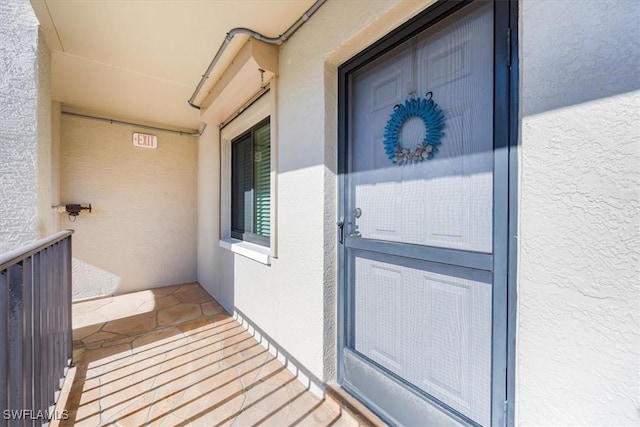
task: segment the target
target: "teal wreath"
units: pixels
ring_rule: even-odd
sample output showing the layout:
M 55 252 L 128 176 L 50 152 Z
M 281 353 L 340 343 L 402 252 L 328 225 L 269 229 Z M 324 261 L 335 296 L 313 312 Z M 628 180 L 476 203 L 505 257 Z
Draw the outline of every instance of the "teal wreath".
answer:
M 395 105 L 384 131 L 384 148 L 387 155 L 394 163 L 400 165 L 419 162 L 432 159 L 437 151 L 440 144 L 440 137 L 445 134 L 441 131 L 445 126 L 444 113 L 432 99 L 432 92 L 428 92 L 424 98 L 412 98 L 405 100 L 404 104 Z M 425 128 L 424 140 L 413 150 L 403 147 L 399 137 L 400 131 L 405 121 L 412 117 L 417 117 L 423 120 Z

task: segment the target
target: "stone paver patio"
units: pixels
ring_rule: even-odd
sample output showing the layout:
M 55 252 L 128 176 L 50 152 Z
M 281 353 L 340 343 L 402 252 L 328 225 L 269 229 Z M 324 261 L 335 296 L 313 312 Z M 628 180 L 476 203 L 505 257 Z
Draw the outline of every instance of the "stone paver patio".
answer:
M 51 424 L 62 426 L 251 426 L 256 425 L 279 426 L 356 426 L 356 422 L 331 401 L 318 399 L 196 283 L 149 290 L 73 304 L 74 368 L 70 370 L 56 409 L 68 411 L 69 418 Z

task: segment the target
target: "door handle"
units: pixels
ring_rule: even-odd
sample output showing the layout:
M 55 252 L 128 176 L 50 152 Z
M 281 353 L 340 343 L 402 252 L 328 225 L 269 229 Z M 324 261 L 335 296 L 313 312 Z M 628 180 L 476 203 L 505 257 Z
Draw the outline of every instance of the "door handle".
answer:
M 335 224 L 338 226 L 339 230 L 339 243 L 342 244 L 343 244 L 344 236 L 344 217 L 343 217 Z
M 349 237 L 361 237 L 361 233 L 359 231 L 355 231 L 351 233 L 350 232 Z

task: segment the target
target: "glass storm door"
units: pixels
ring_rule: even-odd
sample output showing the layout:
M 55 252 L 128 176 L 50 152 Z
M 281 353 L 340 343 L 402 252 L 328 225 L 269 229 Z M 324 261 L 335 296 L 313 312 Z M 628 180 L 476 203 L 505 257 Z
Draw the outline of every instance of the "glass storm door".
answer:
M 497 147 L 507 146 L 495 129 L 500 120 L 508 121 L 504 109 L 494 108 L 497 93 L 494 48 L 498 3 L 480 2 L 445 12 L 413 33 L 341 71 L 342 110 L 341 146 L 340 151 L 342 224 L 340 258 L 342 284 L 340 370 L 341 383 L 394 425 L 447 425 L 452 424 L 495 425 L 503 420 L 502 408 L 506 392 L 506 280 L 503 265 L 506 261 L 505 243 L 496 242 L 505 236 L 508 224 L 505 207 L 508 194 L 503 171 L 506 158 Z M 394 138 L 385 137 L 385 128 L 398 105 L 430 99 L 443 111 L 444 135 L 424 141 L 430 124 L 435 126 L 434 116 L 412 116 L 401 121 L 397 142 L 399 149 L 393 152 Z M 400 156 L 390 159 L 384 144 L 391 145 L 392 156 L 400 150 Z M 408 156 L 403 163 L 402 148 Z

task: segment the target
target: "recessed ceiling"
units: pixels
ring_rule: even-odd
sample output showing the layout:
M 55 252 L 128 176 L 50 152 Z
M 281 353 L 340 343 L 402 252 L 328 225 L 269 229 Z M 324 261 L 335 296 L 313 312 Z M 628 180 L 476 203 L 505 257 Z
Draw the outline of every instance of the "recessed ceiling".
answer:
M 290 26 L 313 4 L 313 0 L 292 0 L 128 1 L 31 0 L 52 54 L 52 97 L 66 106 L 121 118 L 131 119 L 189 129 L 197 129 L 201 123 L 199 111 L 188 106 L 187 102 L 215 53 L 229 30 L 235 27 L 247 27 L 268 36 L 278 36 Z M 212 85 L 246 40 L 246 36 L 237 36 L 228 48 L 195 103 L 203 99 Z

